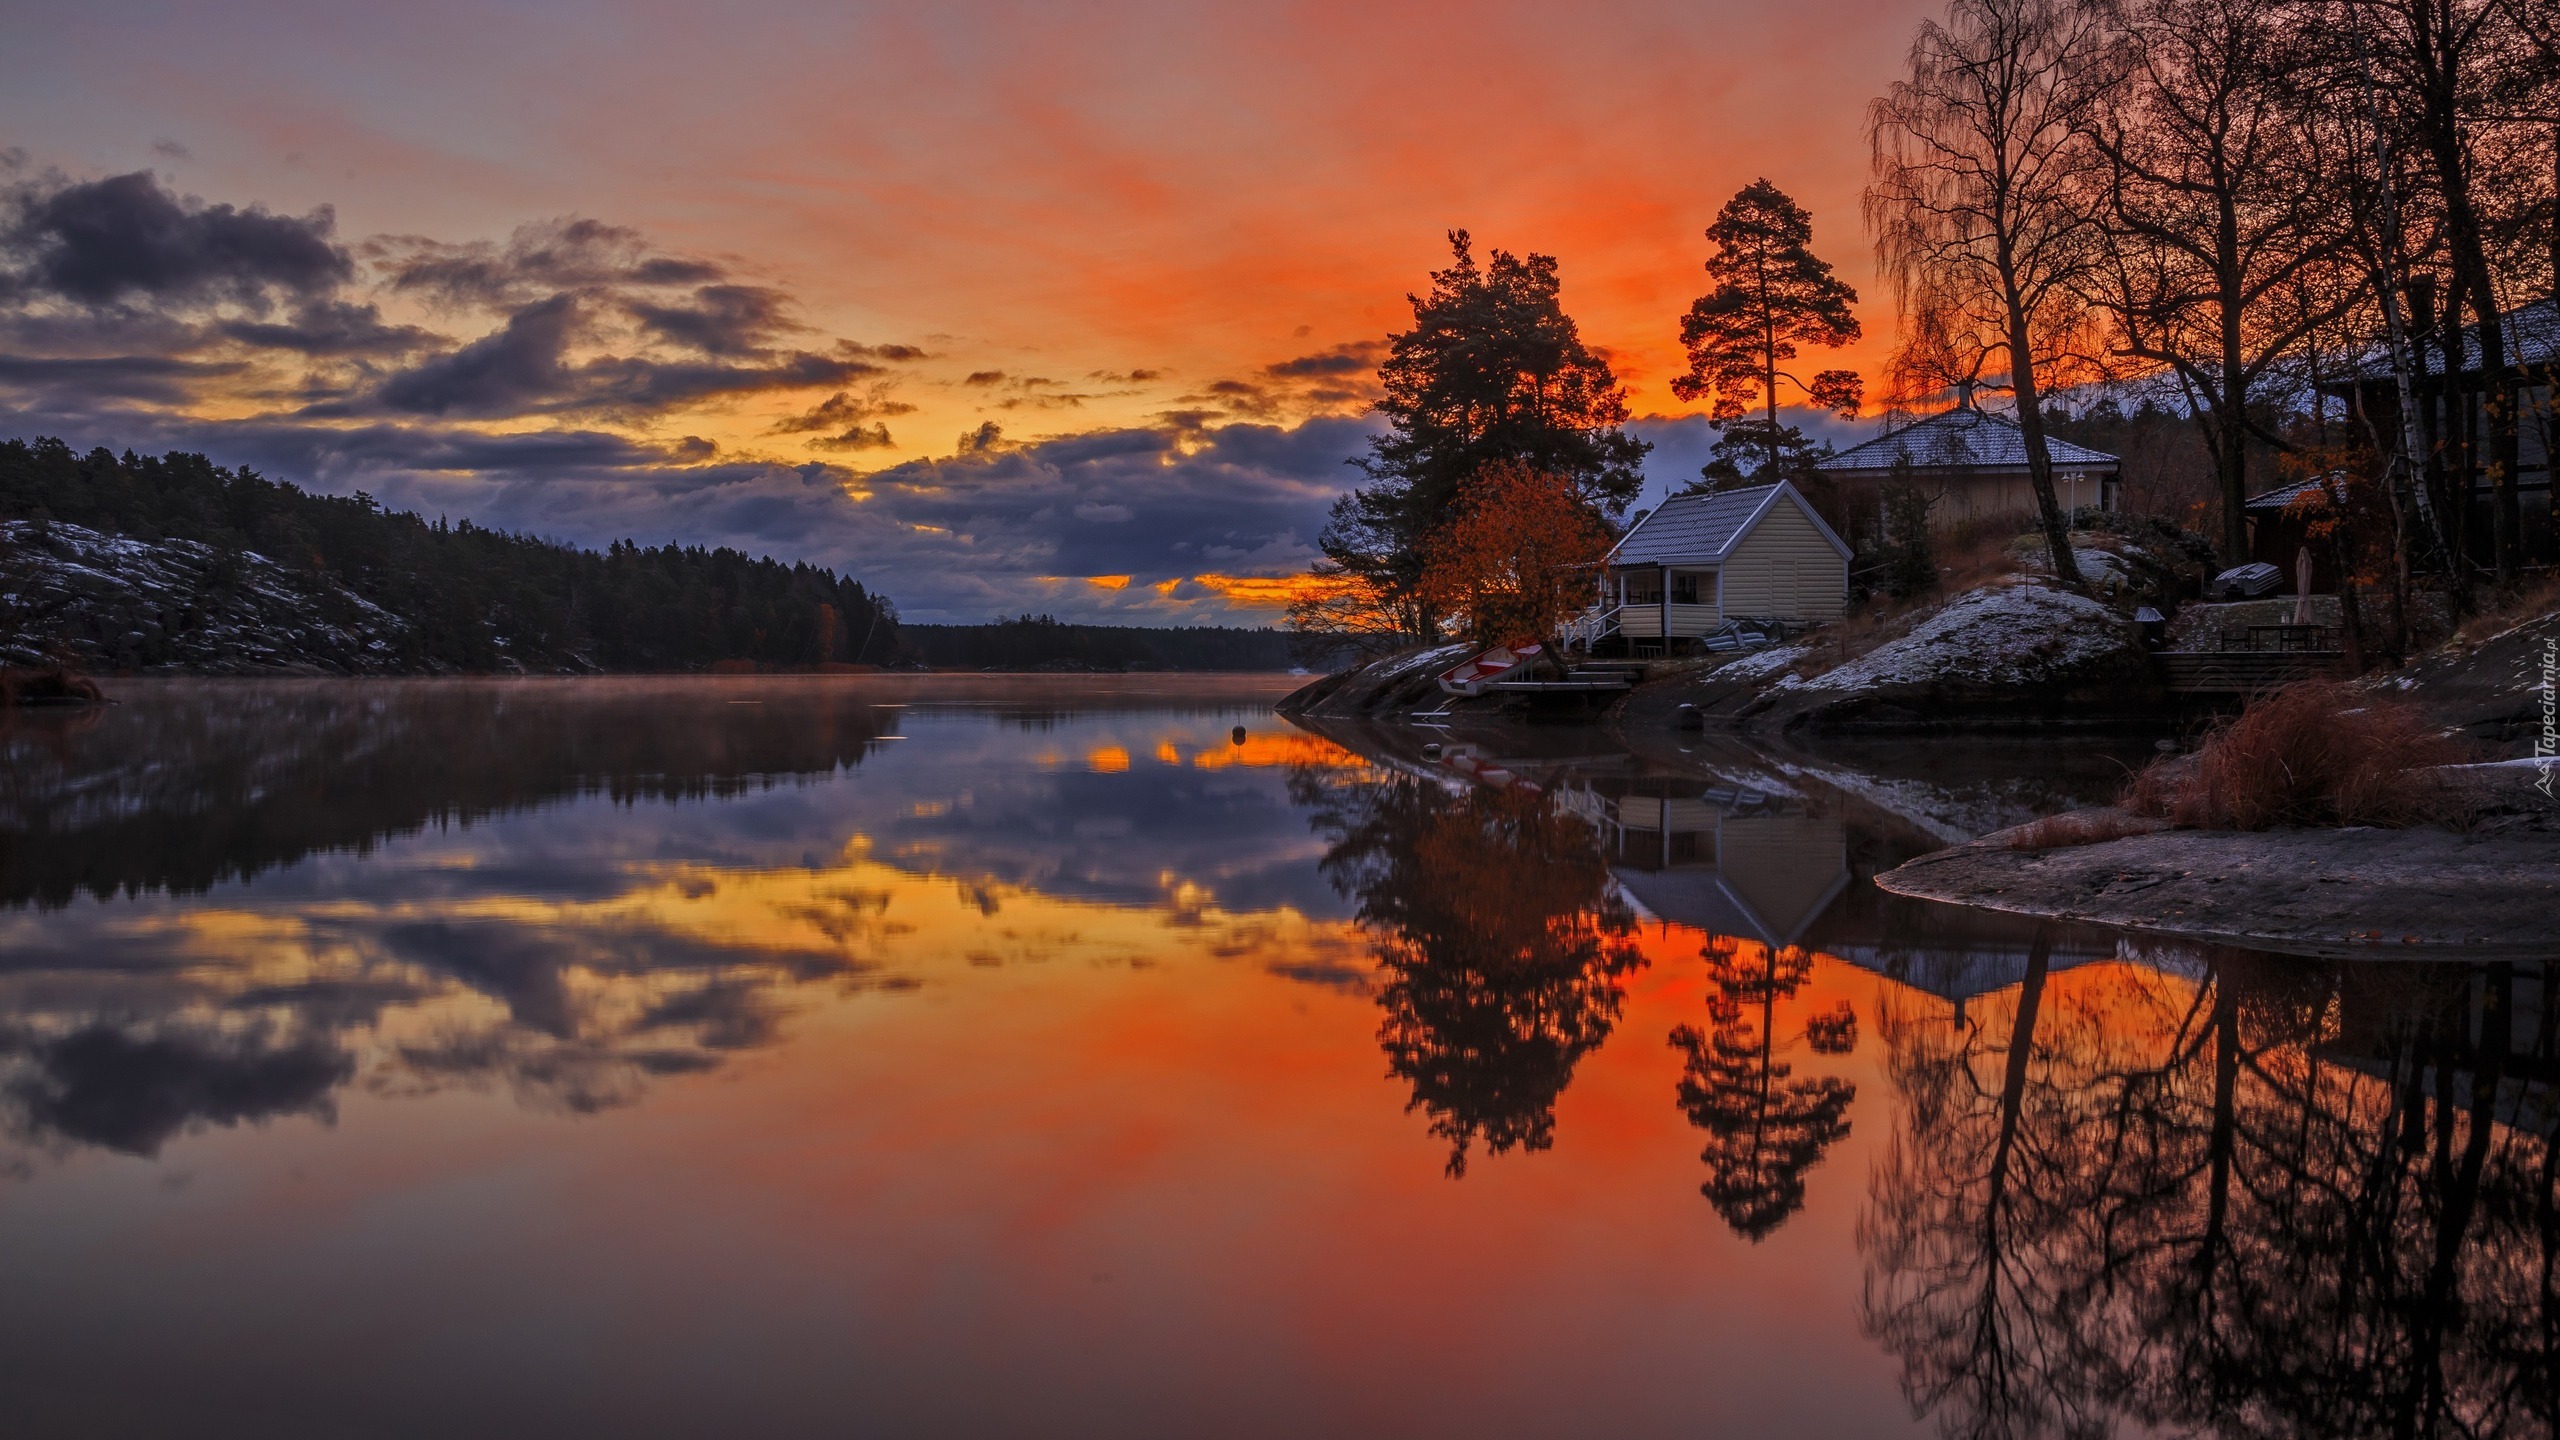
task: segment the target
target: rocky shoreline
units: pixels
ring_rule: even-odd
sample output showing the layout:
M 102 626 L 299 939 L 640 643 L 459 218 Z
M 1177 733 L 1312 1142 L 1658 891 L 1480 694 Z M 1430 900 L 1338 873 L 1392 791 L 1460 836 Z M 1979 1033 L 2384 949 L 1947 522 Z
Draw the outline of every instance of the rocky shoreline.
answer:
M 2475 777 L 2482 808 L 2468 830 L 2345 828 L 2244 832 L 2155 829 L 2091 844 L 2034 849 L 2032 827 L 2017 827 L 1911 860 L 1875 878 L 1878 887 L 1896 895 L 2042 918 L 2101 924 L 2147 933 L 2338 958 L 2547 955 L 2560 948 L 2560 810 L 2541 796 L 2531 766 L 2503 766 Z M 2118 811 L 2080 812 L 2099 832 L 2141 824 Z

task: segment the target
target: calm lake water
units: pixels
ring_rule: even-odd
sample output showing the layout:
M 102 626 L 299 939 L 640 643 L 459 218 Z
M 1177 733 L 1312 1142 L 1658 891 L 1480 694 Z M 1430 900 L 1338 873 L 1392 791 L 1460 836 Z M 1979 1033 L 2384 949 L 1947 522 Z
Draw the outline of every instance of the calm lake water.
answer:
M 1309 733 L 1271 714 L 1285 678 L 912 677 L 847 680 L 129 683 L 108 712 L 0 720 L 0 1433 L 12 1436 L 1877 1436 L 1907 1434 L 2545 1435 L 2560 1374 L 2554 1027 L 2539 965 L 2350 965 L 2124 939 L 1892 900 L 1869 878 L 1925 849 L 2110 794 L 2137 750 L 1936 745 L 1764 753 L 1667 738 L 1639 757 L 1579 729 L 1472 735 Z

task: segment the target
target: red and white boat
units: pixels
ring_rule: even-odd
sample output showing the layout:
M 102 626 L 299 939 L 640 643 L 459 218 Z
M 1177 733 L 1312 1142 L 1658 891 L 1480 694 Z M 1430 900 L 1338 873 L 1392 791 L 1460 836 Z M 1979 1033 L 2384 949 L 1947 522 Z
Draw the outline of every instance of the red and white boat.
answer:
M 1524 670 L 1540 659 L 1543 653 L 1543 646 L 1535 643 L 1513 647 L 1496 646 L 1442 673 L 1438 678 L 1443 689 L 1455 694 L 1473 696 L 1481 694 L 1487 686 Z

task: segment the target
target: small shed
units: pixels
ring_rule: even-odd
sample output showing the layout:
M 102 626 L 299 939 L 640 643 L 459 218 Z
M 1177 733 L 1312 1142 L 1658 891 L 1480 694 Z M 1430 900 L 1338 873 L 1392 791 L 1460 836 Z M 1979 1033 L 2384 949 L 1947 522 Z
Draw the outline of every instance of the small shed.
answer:
M 2015 421 L 1977 409 L 1970 401 L 1888 432 L 1816 462 L 1853 505 L 1882 507 L 1882 485 L 1897 480 L 1917 486 L 1931 499 L 1930 527 L 1941 533 L 1980 518 L 2034 512 L 2038 509 L 2031 482 L 2024 433 Z M 2119 457 L 2047 436 L 2057 502 L 2066 513 L 2079 508 L 2117 509 Z
M 2306 492 L 2320 488 L 2318 476 L 2285 484 L 2248 499 L 2243 505 L 2250 538 L 2251 560 L 2273 565 L 2285 578 L 2282 593 L 2292 593 L 2300 553 L 2308 549 L 2313 559 L 2312 593 L 2333 595 L 2338 588 L 2333 546 L 2313 542 L 2306 518 L 2294 508 L 2294 501 Z
M 1850 550 L 1799 491 L 1784 483 L 1676 496 L 1640 519 L 1606 557 L 1601 610 L 1615 613 L 1616 632 L 1633 640 L 1665 640 L 1708 635 L 1730 619 L 1813 621 L 1834 620 L 1845 611 Z

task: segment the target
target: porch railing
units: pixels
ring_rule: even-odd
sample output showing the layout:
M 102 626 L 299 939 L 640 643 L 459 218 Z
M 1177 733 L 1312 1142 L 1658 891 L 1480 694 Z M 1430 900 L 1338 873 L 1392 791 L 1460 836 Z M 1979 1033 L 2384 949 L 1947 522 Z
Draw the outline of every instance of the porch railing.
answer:
M 1561 628 L 1558 637 L 1563 647 L 1587 650 L 1618 628 L 1620 611 L 1616 606 L 1596 606 L 1569 621 Z

